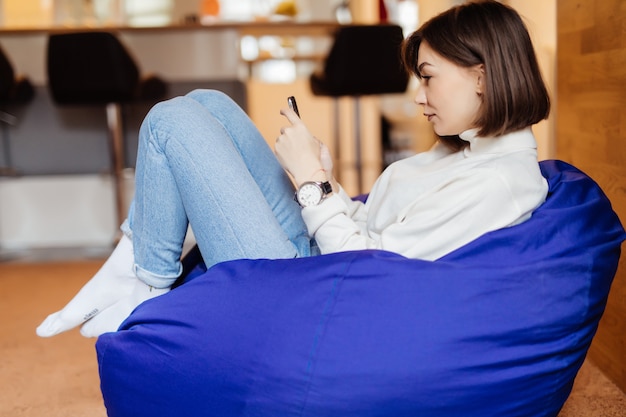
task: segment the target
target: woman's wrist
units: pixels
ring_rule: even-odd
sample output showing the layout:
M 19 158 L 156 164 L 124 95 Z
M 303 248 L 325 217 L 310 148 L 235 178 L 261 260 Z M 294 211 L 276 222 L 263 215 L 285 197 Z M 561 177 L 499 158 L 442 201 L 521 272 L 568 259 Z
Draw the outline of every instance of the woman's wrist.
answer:
M 324 182 L 328 181 L 326 173 L 324 169 L 320 167 L 319 169 L 312 171 L 312 173 L 304 177 L 298 178 L 296 178 L 296 182 L 298 187 L 304 183 L 307 182 Z

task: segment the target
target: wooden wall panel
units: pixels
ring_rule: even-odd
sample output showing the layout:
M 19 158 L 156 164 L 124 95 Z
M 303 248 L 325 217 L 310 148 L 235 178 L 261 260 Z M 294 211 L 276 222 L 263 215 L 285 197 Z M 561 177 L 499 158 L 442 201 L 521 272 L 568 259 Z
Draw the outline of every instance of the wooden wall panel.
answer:
M 609 197 L 622 222 L 626 225 L 626 0 L 557 0 L 557 93 L 555 110 L 557 114 L 557 157 L 573 164 L 587 173 L 598 182 Z M 622 390 L 626 392 L 626 254 L 623 254 L 618 272 L 612 287 L 606 311 L 590 352 L 590 357 Z

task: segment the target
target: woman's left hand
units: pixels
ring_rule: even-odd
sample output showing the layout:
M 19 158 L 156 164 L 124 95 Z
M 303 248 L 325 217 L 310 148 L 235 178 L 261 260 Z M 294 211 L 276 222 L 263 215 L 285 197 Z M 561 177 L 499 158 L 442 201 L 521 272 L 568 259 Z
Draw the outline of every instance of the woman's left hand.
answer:
M 281 135 L 276 139 L 275 152 L 278 160 L 283 167 L 293 178 L 297 186 L 307 181 L 326 181 L 327 178 L 321 158 L 322 143 L 311 134 L 306 126 L 293 110 L 287 108 L 281 110 L 281 114 L 286 117 L 291 125 L 281 128 Z

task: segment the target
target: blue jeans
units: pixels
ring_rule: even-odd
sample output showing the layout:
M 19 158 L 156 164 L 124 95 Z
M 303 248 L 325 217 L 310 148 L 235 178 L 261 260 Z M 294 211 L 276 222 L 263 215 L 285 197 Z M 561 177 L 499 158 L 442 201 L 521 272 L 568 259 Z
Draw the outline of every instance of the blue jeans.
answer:
M 241 108 L 225 94 L 210 90 L 196 90 L 183 97 L 179 97 L 157 104 L 148 113 L 140 129 L 138 154 L 136 168 L 136 189 L 127 220 L 121 228 L 133 241 L 136 273 L 139 279 L 152 286 L 160 288 L 170 286 L 182 272 L 181 253 L 188 225 L 190 225 L 207 267 L 223 261 L 244 258 L 291 258 L 308 256 L 319 253 L 315 244 L 308 235 L 299 206 L 293 199 L 294 187 L 259 131 Z

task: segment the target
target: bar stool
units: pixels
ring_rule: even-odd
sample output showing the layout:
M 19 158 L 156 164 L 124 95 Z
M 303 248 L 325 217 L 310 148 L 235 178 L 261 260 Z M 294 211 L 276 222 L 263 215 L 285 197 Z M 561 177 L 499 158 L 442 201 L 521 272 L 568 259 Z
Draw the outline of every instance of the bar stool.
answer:
M 112 173 L 114 184 L 116 214 L 118 225 L 126 218 L 123 194 L 123 170 L 125 166 L 122 109 L 123 104 L 141 100 L 157 100 L 165 96 L 167 88 L 165 82 L 155 75 L 142 76 L 134 59 L 119 39 L 109 32 L 90 31 L 53 34 L 49 37 L 47 56 L 48 83 L 54 101 L 60 105 L 104 105 L 106 109 Z
M 10 142 L 9 131 L 9 126 L 17 124 L 17 118 L 13 113 L 13 109 L 17 106 L 26 104 L 32 100 L 34 96 L 34 89 L 32 84 L 26 76 L 16 74 L 12 64 L 2 48 L 0 46 L 0 123 L 2 127 L 2 151 L 4 160 L 0 166 L 0 175 L 15 175 L 16 171 L 13 165 Z
M 335 32 L 333 44 L 326 58 L 322 71 L 313 73 L 310 78 L 310 86 L 314 95 L 332 97 L 334 101 L 334 128 L 335 144 L 334 151 L 336 159 L 340 158 L 339 143 L 339 97 L 352 97 L 354 102 L 355 122 L 355 166 L 357 173 L 359 193 L 363 191 L 360 127 L 360 96 L 398 93 L 402 93 L 406 90 L 409 78 L 401 61 L 400 50 L 404 38 L 401 26 L 391 25 L 353 25 L 341 27 Z

